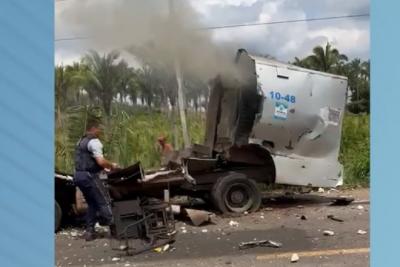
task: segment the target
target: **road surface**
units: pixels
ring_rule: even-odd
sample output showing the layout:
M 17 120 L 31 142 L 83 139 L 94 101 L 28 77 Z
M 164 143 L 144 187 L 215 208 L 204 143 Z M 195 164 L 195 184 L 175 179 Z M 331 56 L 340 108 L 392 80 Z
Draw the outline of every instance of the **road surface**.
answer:
M 248 214 L 233 218 L 223 218 L 219 216 L 214 218 L 214 224 L 198 227 L 192 226 L 187 222 L 178 222 L 176 227 L 178 232 L 175 243 L 170 246 L 171 250 L 161 253 L 151 251 L 132 257 L 126 256 L 118 251 L 111 250 L 111 246 L 117 245 L 106 238 L 99 239 L 92 242 L 86 242 L 79 236 L 83 230 L 75 228 L 65 229 L 56 234 L 56 266 L 142 266 L 147 267 L 188 266 L 192 267 L 203 266 L 245 267 L 258 266 L 300 266 L 304 267 L 321 266 L 327 267 L 340 266 L 364 267 L 369 265 L 369 202 L 367 201 L 346 206 L 332 206 L 327 203 L 322 203 L 316 198 L 303 198 L 286 201 L 267 202 L 259 212 Z M 238 244 L 242 242 L 267 239 L 282 243 L 282 248 L 258 247 L 239 251 Z M 368 190 L 353 191 L 357 201 L 368 199 Z M 291 257 L 293 253 L 297 253 L 300 259 L 295 263 L 291 263 Z M 325 236 L 322 232 L 326 230 L 334 231 L 334 236 Z M 344 220 L 340 222 L 329 219 L 328 214 Z M 230 226 L 230 221 L 238 222 L 238 226 Z M 366 234 L 359 234 L 358 230 L 364 230 Z

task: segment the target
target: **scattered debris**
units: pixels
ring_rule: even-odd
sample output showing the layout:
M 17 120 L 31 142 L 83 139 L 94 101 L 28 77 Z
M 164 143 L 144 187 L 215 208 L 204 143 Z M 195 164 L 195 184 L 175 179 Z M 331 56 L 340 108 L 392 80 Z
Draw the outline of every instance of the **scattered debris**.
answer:
M 357 234 L 362 235 L 364 235 L 368 232 L 363 230 L 359 230 L 358 229 Z
M 190 219 L 193 224 L 193 225 L 198 226 L 206 222 L 210 222 L 211 220 L 211 216 L 210 218 L 211 213 L 206 211 L 190 209 L 185 209 L 187 215 Z
M 128 249 L 128 246 L 124 245 L 120 245 L 119 248 L 119 250 L 124 251 Z
M 158 253 L 167 251 L 170 247 L 170 246 L 171 245 L 167 244 L 161 247 L 155 248 L 154 251 Z
M 280 243 L 275 241 L 269 240 L 261 240 L 259 241 L 255 241 L 243 242 L 239 243 L 239 249 L 246 249 L 256 247 L 258 246 L 263 247 L 268 247 L 279 248 L 283 245 Z
M 206 229 L 202 229 L 203 234 L 204 233 L 207 233 L 209 231 Z
M 332 220 L 335 221 L 340 222 L 344 222 L 344 220 L 334 216 L 335 215 L 328 215 L 327 218 Z
M 332 188 L 328 190 L 327 193 L 328 194 L 330 194 L 332 192 L 339 192 L 339 190 Z
M 234 227 L 238 227 L 239 225 L 239 223 L 235 221 L 231 220 L 229 223 L 229 225 L 233 227 L 234 225 Z
M 302 220 L 307 220 L 307 217 L 304 215 L 303 215 L 299 218 Z
M 323 188 L 319 188 L 318 191 L 318 193 L 324 193 L 325 191 Z
M 108 233 L 109 231 L 109 227 L 105 226 L 101 226 L 98 222 L 95 225 L 95 231 L 101 234 Z
M 180 214 L 181 212 L 181 206 L 177 205 L 171 205 L 171 209 L 174 214 Z
M 299 205 L 298 204 L 297 208 L 301 209 L 305 207 L 303 205 Z
M 291 257 L 291 262 L 293 263 L 298 261 L 299 259 L 299 257 L 297 253 L 293 253 Z
M 248 211 L 244 211 L 244 215 L 247 215 L 248 213 Z
M 119 261 L 121 259 L 117 257 L 113 257 L 112 260 L 113 261 Z
M 228 265 L 232 264 L 232 262 L 230 261 L 226 261 L 225 264 Z
M 273 208 L 269 207 L 268 207 L 263 210 L 267 211 L 273 211 Z
M 127 267 L 130 266 L 130 265 L 131 264 L 127 263 L 123 266 Z
M 262 219 L 266 218 L 262 215 L 259 217 Z
M 70 234 L 72 237 L 77 237 L 78 236 L 78 232 L 76 231 L 71 231 Z
M 362 205 L 358 205 L 357 208 L 359 210 L 363 210 L 364 208 Z
M 324 232 L 323 230 L 323 234 L 326 236 L 333 236 L 334 234 L 334 232 L 329 230 L 325 230 Z
M 334 198 L 333 201 L 332 205 L 336 205 L 341 206 L 348 205 L 355 200 L 354 199 L 353 197 L 340 196 L 339 198 Z

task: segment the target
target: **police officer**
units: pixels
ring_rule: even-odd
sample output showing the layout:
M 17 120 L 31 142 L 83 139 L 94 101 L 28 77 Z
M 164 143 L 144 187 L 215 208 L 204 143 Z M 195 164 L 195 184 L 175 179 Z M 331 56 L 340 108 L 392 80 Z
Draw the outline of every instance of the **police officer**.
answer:
M 112 224 L 113 220 L 110 203 L 109 195 L 99 177 L 99 174 L 102 170 L 107 169 L 111 170 L 117 168 L 117 164 L 111 162 L 104 158 L 103 153 L 103 146 L 99 139 L 99 135 L 101 134 L 101 124 L 97 121 L 93 120 L 87 124 L 86 133 L 77 143 L 75 155 L 75 168 L 74 183 L 82 192 L 88 205 L 88 209 L 86 217 L 86 230 L 84 236 L 86 241 L 90 241 L 96 239 L 95 225 L 97 221 L 104 226 Z

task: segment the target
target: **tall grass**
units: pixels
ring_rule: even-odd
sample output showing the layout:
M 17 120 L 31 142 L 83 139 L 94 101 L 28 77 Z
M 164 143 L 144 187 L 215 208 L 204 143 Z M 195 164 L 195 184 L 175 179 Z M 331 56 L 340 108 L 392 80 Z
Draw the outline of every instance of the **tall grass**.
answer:
M 157 151 L 156 138 L 161 134 L 166 135 L 169 142 L 174 144 L 174 128 L 171 115 L 160 111 L 141 109 L 130 110 L 122 109 L 106 121 L 105 133 L 103 139 L 105 156 L 113 161 L 117 162 L 122 166 L 127 166 L 137 161 L 141 162 L 145 169 L 157 168 L 160 164 L 160 157 Z M 369 115 L 352 115 L 346 114 L 343 126 L 340 156 L 340 160 L 344 166 L 345 176 L 345 184 L 352 186 L 357 185 L 368 186 L 370 171 L 369 167 L 370 161 Z M 73 172 L 73 156 L 76 143 L 84 132 L 85 126 L 85 119 L 88 109 L 84 107 L 76 107 L 68 110 L 62 117 L 62 126 L 56 129 L 56 169 L 68 172 Z M 204 113 L 189 113 L 187 117 L 189 131 L 192 143 L 203 143 L 205 123 Z M 178 147 L 174 149 L 179 149 L 183 147 L 183 140 L 178 118 Z
M 156 168 L 160 166 L 160 156 L 157 150 L 157 139 L 161 134 L 166 136 L 168 141 L 172 144 L 174 143 L 174 126 L 170 114 L 156 111 L 148 111 L 144 109 L 139 109 L 132 113 L 121 111 L 105 120 L 105 125 L 104 134 L 101 138 L 104 146 L 104 153 L 107 158 L 118 163 L 122 166 L 128 166 L 139 160 L 145 169 Z M 73 160 L 75 145 L 84 132 L 85 126 L 85 118 L 86 109 L 81 107 L 66 114 L 63 123 L 63 127 L 56 128 L 56 169 L 68 172 L 73 172 Z M 192 143 L 202 143 L 204 136 L 204 114 L 198 113 L 189 113 L 187 116 L 188 128 Z M 183 147 L 183 141 L 180 123 L 177 119 L 178 147 L 174 149 L 179 149 Z
M 343 125 L 341 145 L 340 158 L 341 163 L 344 165 L 345 185 L 354 186 L 354 185 L 369 186 L 370 176 L 370 128 L 369 115 L 356 115 L 346 114 Z

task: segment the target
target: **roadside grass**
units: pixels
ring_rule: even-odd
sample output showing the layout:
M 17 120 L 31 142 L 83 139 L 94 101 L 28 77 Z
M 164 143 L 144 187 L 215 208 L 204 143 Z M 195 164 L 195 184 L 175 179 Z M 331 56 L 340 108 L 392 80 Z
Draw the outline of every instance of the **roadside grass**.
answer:
M 122 166 L 128 166 L 139 160 L 145 169 L 157 168 L 160 164 L 156 141 L 160 134 L 166 135 L 170 143 L 174 144 L 174 126 L 171 114 L 159 111 L 144 109 L 137 109 L 133 112 L 128 110 L 120 110 L 110 118 L 106 119 L 105 133 L 103 139 L 105 155 L 113 161 L 117 162 Z M 369 186 L 370 174 L 370 146 L 369 123 L 369 115 L 356 115 L 346 114 L 343 123 L 340 157 L 340 161 L 344 166 L 344 187 Z M 76 142 L 84 132 L 85 125 L 86 109 L 82 107 L 77 107 L 63 114 L 63 126 L 57 128 L 55 141 L 56 151 L 56 170 L 72 173 L 74 150 Z M 189 112 L 187 116 L 189 132 L 192 143 L 203 143 L 205 127 L 205 113 Z M 177 119 L 177 135 L 178 149 L 183 148 L 183 140 L 179 120 Z
M 344 166 L 344 187 L 355 187 L 359 186 L 364 187 L 369 187 L 370 177 L 370 115 L 358 115 L 346 114 L 344 119 L 342 133 L 340 157 L 340 161 Z
M 120 111 L 109 118 L 104 120 L 105 124 L 104 134 L 102 137 L 104 148 L 104 153 L 107 158 L 126 167 L 140 160 L 143 167 L 146 169 L 156 168 L 160 166 L 160 156 L 157 150 L 157 139 L 161 134 L 167 137 L 168 142 L 174 145 L 174 125 L 170 114 L 157 111 L 150 111 L 146 109 L 139 109 L 132 113 L 124 111 Z M 74 164 L 73 161 L 75 145 L 84 132 L 87 109 L 83 107 L 77 107 L 63 114 L 63 126 L 56 129 L 56 136 L 55 141 L 56 151 L 56 170 L 69 173 L 73 173 Z M 204 114 L 191 112 L 187 116 L 188 129 L 192 143 L 202 143 L 204 134 Z M 177 119 L 177 134 L 178 149 L 183 148 L 183 141 L 180 123 Z

